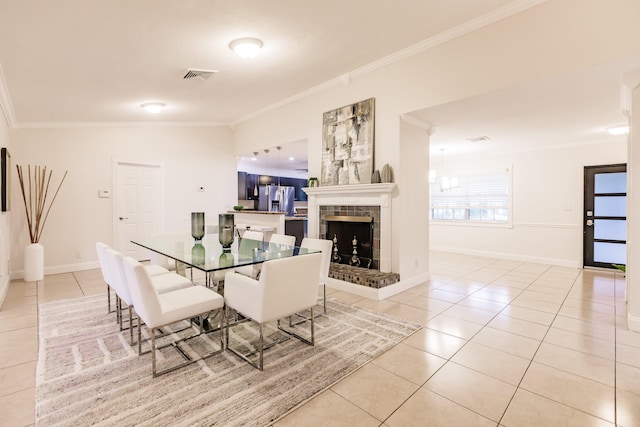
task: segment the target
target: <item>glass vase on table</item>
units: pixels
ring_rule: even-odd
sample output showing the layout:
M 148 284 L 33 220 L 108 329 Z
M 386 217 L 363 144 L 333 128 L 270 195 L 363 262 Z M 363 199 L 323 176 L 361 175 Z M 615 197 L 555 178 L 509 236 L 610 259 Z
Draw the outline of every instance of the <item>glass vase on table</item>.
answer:
M 219 241 L 223 248 L 223 250 L 230 250 L 231 245 L 234 241 L 234 214 L 219 214 Z
M 193 238 L 198 242 L 202 240 L 205 234 L 204 212 L 191 212 L 191 233 Z

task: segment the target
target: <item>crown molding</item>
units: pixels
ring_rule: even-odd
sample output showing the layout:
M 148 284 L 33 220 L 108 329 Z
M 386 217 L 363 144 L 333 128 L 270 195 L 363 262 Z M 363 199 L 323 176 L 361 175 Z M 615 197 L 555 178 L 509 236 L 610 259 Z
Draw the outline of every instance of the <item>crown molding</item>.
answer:
M 15 115 L 4 78 L 0 66 L 0 106 L 10 127 L 15 128 L 84 128 L 107 127 L 153 127 L 202 126 L 228 126 L 233 128 L 239 124 L 277 109 L 309 97 L 326 89 L 341 85 L 349 85 L 353 79 L 362 76 L 456 38 L 540 4 L 549 0 L 516 0 L 507 5 L 457 26 L 364 66 L 349 72 L 343 73 L 339 76 L 249 114 L 227 123 L 211 122 L 113 122 L 32 122 L 16 123 Z
M 127 128 L 182 127 L 230 127 L 230 123 L 214 122 L 24 122 L 11 126 L 16 129 L 54 129 L 58 128 L 62 129 L 79 128 Z
M 356 78 L 362 76 L 451 40 L 508 17 L 548 1 L 549 0 L 517 0 L 507 5 L 438 34 L 380 59 L 357 69 L 344 73 L 337 77 L 259 110 L 242 117 L 231 122 L 232 128 L 241 123 L 264 114 L 308 97 L 320 92 L 325 89 L 339 85 L 348 86 Z
M 434 126 L 427 122 L 417 118 L 408 114 L 400 114 L 400 119 L 404 122 L 424 130 L 431 136 L 435 131 Z
M 621 83 L 621 112 L 626 118 L 630 117 L 632 108 L 632 93 L 634 89 L 640 85 L 640 69 L 623 75 Z
M 340 76 L 336 78 L 332 79 L 289 97 L 247 115 L 233 121 L 230 124 L 232 128 L 239 124 L 256 117 L 258 117 L 269 112 L 307 98 L 324 90 L 342 84 Z
M 457 26 L 442 32 L 430 38 L 426 39 L 355 70 L 349 73 L 351 79 L 361 76 L 419 53 L 469 33 L 547 1 L 549 0 L 517 0 L 509 4 Z

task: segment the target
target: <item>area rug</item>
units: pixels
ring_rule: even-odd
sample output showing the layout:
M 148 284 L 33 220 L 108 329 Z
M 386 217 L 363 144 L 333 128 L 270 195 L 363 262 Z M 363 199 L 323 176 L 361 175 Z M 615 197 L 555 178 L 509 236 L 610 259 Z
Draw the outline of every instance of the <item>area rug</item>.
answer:
M 105 294 L 75 299 L 41 304 L 39 308 L 39 330 L 40 342 L 36 381 L 36 425 L 41 426 L 83 426 L 88 425 L 117 426 L 267 426 L 293 408 L 387 350 L 417 330 L 420 326 L 331 300 L 327 301 L 328 315 L 317 317 L 315 333 L 316 345 L 312 347 L 292 338 L 265 351 L 264 371 L 257 370 L 228 351 L 224 351 L 208 359 L 156 378 L 151 377 L 151 354 L 137 356 L 137 348 L 130 347 L 128 331 L 121 332 L 115 323 L 113 313 L 107 315 Z M 208 334 L 193 348 L 199 351 L 208 346 L 219 346 L 218 334 Z M 169 348 L 160 353 L 159 363 L 173 362 L 172 358 L 179 358 L 176 351 Z M 244 323 L 232 338 L 240 343 L 251 323 Z

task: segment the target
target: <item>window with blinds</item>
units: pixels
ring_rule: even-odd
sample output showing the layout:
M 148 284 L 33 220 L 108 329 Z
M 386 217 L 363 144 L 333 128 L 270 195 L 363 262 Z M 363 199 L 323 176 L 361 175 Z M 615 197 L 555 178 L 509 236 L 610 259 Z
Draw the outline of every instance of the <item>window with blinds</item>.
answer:
M 442 185 L 442 180 L 436 180 L 430 183 L 430 219 L 437 221 L 455 221 L 475 223 L 488 223 L 511 224 L 511 195 L 510 186 L 511 178 L 510 169 L 505 172 L 462 176 L 457 177 L 457 185 Z M 456 182 L 450 178 L 449 183 Z

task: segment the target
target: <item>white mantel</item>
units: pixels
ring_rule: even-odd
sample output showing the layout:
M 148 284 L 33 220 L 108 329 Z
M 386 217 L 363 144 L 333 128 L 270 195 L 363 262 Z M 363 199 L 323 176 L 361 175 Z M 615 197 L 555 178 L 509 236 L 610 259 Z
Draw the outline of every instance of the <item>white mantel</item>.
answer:
M 319 214 L 319 207 L 333 205 L 356 206 L 380 206 L 380 272 L 391 272 L 391 246 L 392 242 L 391 235 L 391 195 L 396 187 L 396 183 L 380 183 L 378 184 L 364 184 L 333 186 L 309 187 L 303 189 L 308 196 L 308 236 L 314 238 L 318 238 L 320 221 Z

